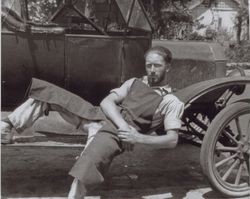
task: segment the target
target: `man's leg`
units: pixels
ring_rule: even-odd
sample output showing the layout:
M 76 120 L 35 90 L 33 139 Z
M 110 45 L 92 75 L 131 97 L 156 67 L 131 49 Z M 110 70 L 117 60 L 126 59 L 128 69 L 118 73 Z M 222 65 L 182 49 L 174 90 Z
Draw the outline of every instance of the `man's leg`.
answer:
M 51 104 L 30 98 L 14 110 L 11 114 L 6 117 L 8 118 L 3 119 L 0 124 L 1 126 L 1 143 L 5 144 L 13 142 L 12 141 L 13 133 L 12 129 L 14 126 L 14 128 L 18 133 L 22 133 L 25 129 L 31 127 L 34 123 L 36 120 L 45 115 L 45 112 L 54 111 L 58 112 L 65 121 L 77 127 L 79 126 L 82 130 L 87 130 L 92 129 L 91 132 L 94 131 L 98 131 L 101 126 L 97 123 L 93 123 L 93 125 L 86 125 L 91 121 L 84 120 L 78 116 L 72 113 L 60 106 L 59 105 Z
M 46 103 L 30 98 L 28 100 L 18 107 L 9 115 L 4 119 L 1 122 L 1 143 L 11 143 L 13 135 L 12 128 L 13 127 L 15 128 L 18 133 L 20 133 L 25 129 L 32 126 L 35 121 L 40 117 L 43 116 L 45 111 L 48 107 Z
M 104 181 L 104 176 L 108 170 L 109 167 L 114 157 L 122 152 L 119 139 L 117 136 L 107 132 L 98 132 L 94 137 L 94 139 L 90 142 L 81 155 L 69 173 L 69 174 L 75 178 L 71 186 L 70 191 L 68 197 L 70 199 L 77 199 L 82 198 L 86 195 L 87 189 L 93 188 L 94 186 L 98 185 Z
M 50 106 L 50 110 L 53 111 L 57 111 L 64 120 L 69 123 L 76 127 L 76 128 L 80 130 L 88 133 L 87 145 L 93 138 L 93 137 L 97 132 L 103 125 L 103 121 L 93 121 L 82 118 L 72 113 L 66 109 L 65 109 L 59 105 L 51 104 Z M 88 111 L 87 109 L 86 111 Z
M 68 199 L 84 199 L 84 196 L 86 196 L 87 191 L 85 187 L 81 182 L 81 181 L 76 178 L 74 178 L 73 182 L 72 182 L 68 196 Z

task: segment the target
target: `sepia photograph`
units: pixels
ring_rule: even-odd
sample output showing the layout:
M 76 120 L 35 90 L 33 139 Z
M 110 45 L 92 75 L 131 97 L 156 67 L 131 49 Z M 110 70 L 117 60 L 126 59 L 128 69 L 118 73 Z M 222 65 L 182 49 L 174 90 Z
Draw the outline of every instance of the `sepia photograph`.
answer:
M 1 0 L 1 162 L 1 199 L 237 199 L 250 199 L 250 24 L 250 0 Z

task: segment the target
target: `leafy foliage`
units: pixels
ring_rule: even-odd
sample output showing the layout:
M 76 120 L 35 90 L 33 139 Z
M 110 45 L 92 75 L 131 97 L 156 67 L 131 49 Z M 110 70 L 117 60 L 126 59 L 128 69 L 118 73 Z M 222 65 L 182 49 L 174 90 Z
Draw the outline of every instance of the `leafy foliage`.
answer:
M 188 0 L 142 0 L 154 27 L 155 32 L 154 33 L 153 38 L 175 39 L 188 40 L 205 41 L 209 40 L 218 42 L 224 47 L 226 55 L 231 62 L 250 62 L 250 45 L 247 41 L 249 38 L 249 31 L 243 31 L 244 27 L 249 27 L 249 19 L 248 6 L 244 6 L 239 9 L 237 16 L 235 19 L 235 26 L 237 30 L 238 40 L 236 43 L 232 34 L 223 29 L 218 30 L 214 30 L 208 27 L 206 28 L 205 37 L 196 32 L 192 32 L 192 28 L 195 27 L 197 28 L 195 29 L 204 28 L 199 22 L 194 20 L 191 15 L 187 7 Z M 216 0 L 207 0 L 203 2 L 207 4 L 208 7 L 216 3 Z M 245 1 L 245 5 L 247 5 L 247 1 Z
M 239 9 L 237 13 L 237 15 L 235 19 L 235 25 L 237 33 L 237 35 L 236 42 L 231 42 L 225 52 L 230 61 L 235 62 L 250 62 L 250 51 L 249 32 L 249 16 L 248 1 L 244 1 L 242 5 Z
M 143 0 L 143 3 L 150 18 L 154 28 L 154 33 L 153 37 L 155 38 L 176 39 L 187 39 L 192 30 L 193 20 L 192 16 L 190 12 L 186 6 L 186 3 L 191 0 L 159 0 L 155 1 L 151 0 Z
M 47 22 L 48 18 L 52 15 L 57 8 L 59 4 L 60 1 L 56 0 L 29 0 L 28 3 L 28 5 L 29 19 L 34 22 L 44 23 Z
M 226 56 L 227 56 L 230 62 L 250 62 L 250 43 L 246 41 L 246 42 L 239 44 L 236 43 L 232 44 L 229 45 L 229 49 L 228 47 L 225 52 L 226 52 Z
M 248 28 L 249 26 L 249 18 L 248 7 L 244 7 L 246 6 L 242 7 L 238 10 L 237 15 L 235 19 L 235 26 L 237 30 L 237 42 L 240 43 L 242 39 L 243 40 L 249 39 L 249 31 L 245 31 L 244 33 L 243 28 L 243 27 L 247 25 Z

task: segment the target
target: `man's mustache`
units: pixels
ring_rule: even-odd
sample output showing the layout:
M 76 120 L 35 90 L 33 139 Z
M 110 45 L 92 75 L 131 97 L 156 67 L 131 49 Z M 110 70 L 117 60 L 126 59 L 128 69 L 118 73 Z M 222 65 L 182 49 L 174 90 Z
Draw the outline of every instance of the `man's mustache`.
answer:
M 157 78 L 157 77 L 156 73 L 150 73 L 148 76 L 148 77 L 153 79 Z
M 150 74 L 148 75 L 148 79 L 149 85 L 153 85 L 155 82 L 157 78 L 157 76 L 154 72 L 154 74 Z

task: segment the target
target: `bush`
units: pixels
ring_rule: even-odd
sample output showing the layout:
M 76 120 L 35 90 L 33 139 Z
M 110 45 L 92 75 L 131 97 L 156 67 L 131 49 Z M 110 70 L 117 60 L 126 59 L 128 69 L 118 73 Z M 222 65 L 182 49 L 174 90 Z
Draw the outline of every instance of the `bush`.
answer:
M 225 51 L 226 55 L 230 62 L 250 62 L 250 43 L 249 41 L 245 41 L 240 44 L 238 44 L 235 42 L 230 44 L 228 48 Z

